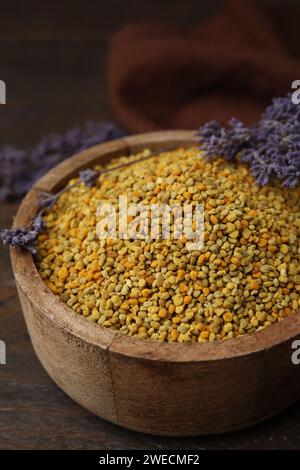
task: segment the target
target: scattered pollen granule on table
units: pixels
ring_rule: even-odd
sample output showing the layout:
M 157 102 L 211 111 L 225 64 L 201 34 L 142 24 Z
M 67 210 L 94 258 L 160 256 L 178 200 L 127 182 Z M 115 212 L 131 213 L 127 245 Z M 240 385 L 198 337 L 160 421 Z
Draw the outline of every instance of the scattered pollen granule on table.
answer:
M 277 183 L 261 188 L 254 181 L 247 167 L 220 159 L 205 162 L 198 147 L 180 148 L 125 166 L 129 162 L 151 155 L 149 150 L 110 162 L 105 169 L 124 164 L 123 168 L 99 175 L 94 185 L 89 187 L 83 183 L 66 191 L 44 217 L 46 229 L 38 238 L 36 262 L 40 274 L 49 289 L 78 314 L 105 327 L 145 339 L 182 343 L 212 341 L 231 338 L 265 328 L 293 313 L 300 308 L 300 193 L 299 189 L 284 189 Z M 200 250 L 188 251 L 185 239 L 121 239 L 117 238 L 99 239 L 96 232 L 98 220 L 97 207 L 103 202 L 118 206 L 118 197 L 126 194 L 129 203 L 157 204 L 202 204 L 204 208 L 204 245 Z

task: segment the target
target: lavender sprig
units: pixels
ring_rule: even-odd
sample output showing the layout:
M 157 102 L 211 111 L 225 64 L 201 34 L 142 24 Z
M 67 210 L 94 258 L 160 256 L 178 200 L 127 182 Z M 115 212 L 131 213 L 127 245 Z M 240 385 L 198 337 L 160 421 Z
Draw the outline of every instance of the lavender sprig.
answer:
M 4 201 L 22 197 L 30 188 L 36 180 L 61 161 L 75 153 L 79 152 L 94 145 L 124 136 L 126 132 L 115 124 L 111 123 L 101 123 L 89 122 L 82 128 L 75 128 L 70 130 L 63 134 L 54 133 L 44 138 L 35 146 L 26 150 L 20 150 L 13 146 L 4 146 L 0 151 L 0 201 Z
M 210 159 L 217 155 L 225 158 L 231 160 L 247 145 L 251 137 L 251 133 L 239 120 L 232 118 L 229 122 L 229 127 L 225 129 L 216 121 L 211 121 L 200 128 L 196 133 L 197 141 L 202 144 L 202 149 L 206 152 L 206 157 Z
M 38 252 L 35 247 L 38 235 L 44 230 L 44 225 L 42 215 L 38 213 L 38 216 L 34 218 L 31 225 L 29 229 L 23 228 L 12 229 L 8 229 L 0 230 L 0 241 L 5 245 L 9 245 L 13 247 L 18 246 L 34 255 Z
M 300 178 L 300 107 L 292 102 L 290 94 L 285 97 L 274 98 L 271 105 L 267 107 L 265 111 L 257 125 L 247 128 L 239 121 L 232 118 L 229 122 L 229 127 L 225 129 L 214 121 L 201 127 L 196 134 L 198 140 L 208 159 L 219 155 L 229 160 L 237 159 L 248 164 L 251 172 L 258 184 L 263 186 L 269 183 L 273 177 L 279 179 L 284 187 L 294 188 L 299 184 Z

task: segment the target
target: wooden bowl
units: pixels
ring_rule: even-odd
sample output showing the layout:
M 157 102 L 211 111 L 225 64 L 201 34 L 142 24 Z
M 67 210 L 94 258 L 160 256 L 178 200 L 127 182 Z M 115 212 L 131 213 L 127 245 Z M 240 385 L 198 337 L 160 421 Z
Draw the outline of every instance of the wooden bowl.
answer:
M 231 431 L 248 426 L 263 420 L 286 408 L 300 397 L 300 368 L 292 364 L 292 342 L 300 337 L 300 315 L 296 314 L 261 331 L 226 341 L 213 343 L 181 344 L 160 343 L 129 337 L 89 322 L 77 315 L 54 295 L 45 285 L 38 273 L 32 255 L 17 248 L 11 250 L 12 263 L 20 299 L 26 322 L 36 354 L 51 377 L 70 397 L 93 413 L 109 421 L 133 430 L 152 434 L 173 436 L 218 433 Z M 156 149 L 172 144 L 193 143 L 193 133 L 186 131 L 164 131 L 129 137 L 93 147 L 65 161 L 41 178 L 23 200 L 14 223 L 15 227 L 25 226 L 36 213 L 38 191 L 54 192 L 63 187 L 69 178 L 77 175 L 79 170 L 124 154 L 130 154 L 145 147 Z

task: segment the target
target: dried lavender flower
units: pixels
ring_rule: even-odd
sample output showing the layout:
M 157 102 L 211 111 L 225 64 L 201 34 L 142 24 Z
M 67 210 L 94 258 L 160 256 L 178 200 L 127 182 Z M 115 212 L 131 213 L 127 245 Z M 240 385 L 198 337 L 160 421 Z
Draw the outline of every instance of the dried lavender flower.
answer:
M 69 130 L 63 134 L 51 134 L 43 139 L 35 146 L 26 150 L 20 150 L 13 146 L 6 145 L 0 151 L 0 201 L 4 201 L 21 197 L 28 191 L 35 181 L 54 166 L 71 155 L 97 144 L 124 136 L 126 132 L 114 123 L 101 123 L 89 122 L 82 128 L 76 128 Z
M 267 107 L 257 125 L 247 128 L 239 120 L 231 119 L 228 128 L 223 128 L 214 121 L 203 126 L 198 130 L 196 136 L 207 157 L 212 158 L 216 156 L 220 156 L 230 160 L 235 159 L 248 164 L 252 174 L 259 185 L 266 185 L 274 178 L 279 179 L 284 187 L 294 188 L 299 184 L 300 176 L 300 107 L 292 102 L 290 93 L 285 97 L 274 98 L 271 105 Z
M 283 97 L 277 97 L 273 98 L 271 105 L 268 106 L 263 114 L 262 119 L 265 122 L 269 121 L 277 123 L 278 122 L 282 122 L 284 123 L 292 119 L 297 121 L 299 126 L 300 116 L 300 106 L 292 102 L 292 94 L 290 93 Z
M 36 250 L 35 246 L 37 239 L 38 235 L 43 231 L 44 225 L 41 212 L 33 220 L 29 228 L 6 229 L 0 230 L 0 241 L 5 245 L 9 245 L 13 247 L 18 246 L 25 250 L 30 252 L 34 255 L 36 254 Z
M 216 156 L 221 156 L 231 161 L 243 148 L 249 142 L 251 135 L 249 129 L 244 126 L 242 122 L 234 118 L 229 121 L 229 127 L 225 129 L 216 121 L 211 121 L 200 128 L 196 133 L 196 137 L 198 141 L 202 146 L 202 148 L 205 152 L 207 158 L 212 158 Z

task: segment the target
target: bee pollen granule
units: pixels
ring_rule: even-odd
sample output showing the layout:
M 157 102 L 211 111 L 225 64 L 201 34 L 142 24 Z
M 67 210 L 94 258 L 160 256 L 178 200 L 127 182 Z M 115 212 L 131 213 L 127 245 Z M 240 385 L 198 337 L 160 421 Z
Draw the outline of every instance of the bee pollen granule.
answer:
M 299 240 L 300 220 L 299 216 L 300 204 L 299 189 L 285 189 L 276 183 L 260 188 L 255 182 L 246 166 L 219 159 L 207 162 L 197 146 L 188 149 L 180 148 L 100 175 L 92 187 L 80 184 L 63 193 L 44 217 L 46 229 L 38 238 L 36 262 L 40 274 L 49 289 L 78 314 L 105 327 L 145 339 L 180 343 L 212 341 L 231 338 L 261 330 L 297 311 L 300 306 L 300 253 Z M 117 238 L 99 239 L 96 234 L 98 205 L 103 202 L 118 206 L 118 197 L 127 195 L 128 203 L 159 204 L 202 204 L 204 208 L 204 247 L 200 250 L 187 251 L 186 239 L 123 239 Z M 149 149 L 139 154 L 121 158 L 105 167 L 110 168 L 149 156 Z

